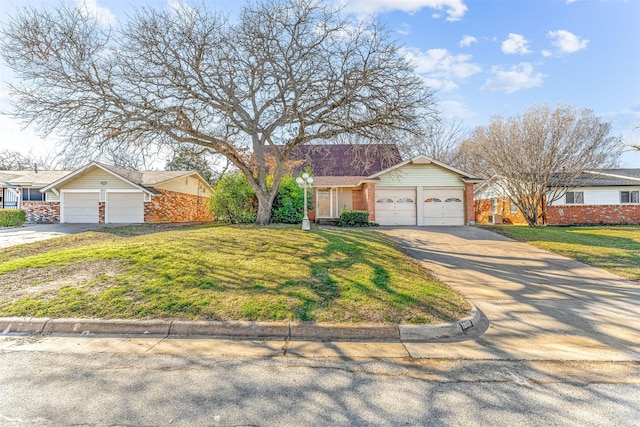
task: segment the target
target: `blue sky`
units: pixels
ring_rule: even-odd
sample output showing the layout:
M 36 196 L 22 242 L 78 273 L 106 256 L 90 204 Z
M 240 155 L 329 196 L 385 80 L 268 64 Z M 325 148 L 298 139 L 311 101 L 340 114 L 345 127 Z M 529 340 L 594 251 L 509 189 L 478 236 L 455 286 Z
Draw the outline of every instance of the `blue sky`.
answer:
M 437 89 L 440 108 L 444 117 L 458 121 L 465 129 L 488 123 L 492 115 L 508 116 L 522 112 L 529 106 L 546 102 L 552 105 L 563 103 L 592 109 L 605 120 L 613 122 L 614 134 L 622 135 L 626 143 L 640 144 L 640 0 L 326 0 L 342 5 L 356 16 L 374 14 L 386 24 L 429 85 Z M 18 7 L 28 4 L 38 7 L 42 5 L 81 2 L 104 22 L 122 22 L 134 4 L 143 4 L 142 0 L 1 0 L 0 21 Z M 54 140 L 40 140 L 32 130 L 20 131 L 20 125 L 6 115 L 0 115 L 0 147 L 42 153 L 53 149 Z M 0 109 L 6 110 L 8 93 L 5 82 L 13 77 L 4 66 L 0 65 Z M 242 0 L 202 0 L 207 4 L 232 12 Z M 640 167 L 640 152 L 628 152 L 622 157 L 621 167 Z M 166 6 L 178 0 L 146 0 L 145 5 Z

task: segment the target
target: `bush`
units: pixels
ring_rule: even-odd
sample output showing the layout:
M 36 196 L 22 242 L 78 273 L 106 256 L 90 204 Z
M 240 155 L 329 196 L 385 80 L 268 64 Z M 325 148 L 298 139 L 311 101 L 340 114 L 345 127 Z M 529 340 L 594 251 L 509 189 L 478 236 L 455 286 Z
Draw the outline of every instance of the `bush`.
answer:
M 242 172 L 237 171 L 226 175 L 218 181 L 214 187 L 214 192 L 209 201 L 209 209 L 213 211 L 215 220 L 220 222 L 233 224 L 238 223 L 251 223 L 255 222 L 257 215 L 257 199 L 251 186 Z
M 289 223 L 296 224 L 302 221 L 304 214 L 304 190 L 299 186 L 291 175 L 286 175 L 281 182 L 276 197 L 272 206 L 272 222 L 279 223 Z M 308 194 L 309 199 L 311 194 Z M 308 199 L 308 205 L 310 202 Z
M 369 222 L 368 218 L 369 214 L 368 211 L 360 210 L 343 210 L 340 215 L 340 220 L 337 225 L 343 227 L 360 227 L 377 226 L 377 223 Z
M 24 210 L 14 209 L 0 209 L 0 227 L 8 227 L 19 226 L 23 225 L 26 220 L 26 213 Z
M 209 209 L 213 211 L 216 221 L 226 223 L 251 223 L 256 221 L 258 203 L 254 191 L 243 173 L 238 171 L 226 175 L 218 181 L 214 187 L 214 193 L 209 202 Z M 282 179 L 272 206 L 272 223 L 300 223 L 304 215 L 304 193 L 291 175 L 286 175 Z M 308 193 L 308 208 L 312 207 L 311 200 L 311 193 Z

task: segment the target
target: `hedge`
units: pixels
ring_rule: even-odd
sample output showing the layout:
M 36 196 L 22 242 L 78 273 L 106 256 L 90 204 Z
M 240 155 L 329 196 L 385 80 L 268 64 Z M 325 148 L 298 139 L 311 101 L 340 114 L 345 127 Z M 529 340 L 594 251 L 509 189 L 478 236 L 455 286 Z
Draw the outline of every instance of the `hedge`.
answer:
M 0 209 L 0 227 L 6 227 L 21 226 L 26 220 L 26 213 L 24 210 L 14 209 Z
M 360 227 L 377 226 L 378 224 L 369 221 L 369 215 L 368 211 L 364 210 L 343 210 L 340 215 L 340 220 L 337 225 L 343 227 Z

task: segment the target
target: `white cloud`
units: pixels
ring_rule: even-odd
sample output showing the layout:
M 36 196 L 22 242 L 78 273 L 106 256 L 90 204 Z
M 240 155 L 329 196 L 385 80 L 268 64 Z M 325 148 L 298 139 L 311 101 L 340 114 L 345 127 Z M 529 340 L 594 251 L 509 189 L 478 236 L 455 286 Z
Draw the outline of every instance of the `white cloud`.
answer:
M 348 10 L 356 13 L 369 14 L 381 13 L 396 10 L 412 13 L 416 12 L 424 8 L 431 8 L 440 11 L 444 11 L 447 16 L 446 21 L 457 21 L 461 19 L 468 9 L 463 0 L 336 0 L 338 4 L 342 5 Z M 438 13 L 433 17 L 441 17 Z
M 462 39 L 460 40 L 459 45 L 461 47 L 469 47 L 471 44 L 479 42 L 478 41 L 475 37 L 468 35 L 464 35 Z
M 519 54 L 524 55 L 532 52 L 528 46 L 528 42 L 524 36 L 514 33 L 510 33 L 507 39 L 502 42 L 501 48 L 503 53 L 508 54 Z
M 399 34 L 404 35 L 409 35 L 411 31 L 411 28 L 409 24 L 405 23 L 402 23 L 404 24 L 401 24 L 399 29 L 397 31 Z
M 542 50 L 541 52 L 544 57 L 548 57 L 552 56 L 552 52 L 548 50 Z
M 525 89 L 542 86 L 544 74 L 535 72 L 531 63 L 524 62 L 506 69 L 499 67 L 493 67 L 492 71 L 494 75 L 486 81 L 481 90 L 485 92 L 502 92 L 509 94 Z
M 108 26 L 116 24 L 116 18 L 114 14 L 107 8 L 98 5 L 96 0 L 76 0 L 76 4 L 81 13 L 85 15 L 90 17 L 95 18 L 99 25 L 104 26 Z
M 446 49 L 431 49 L 424 52 L 414 48 L 405 48 L 400 52 L 411 62 L 416 66 L 416 71 L 426 75 L 431 78 L 435 77 L 453 79 L 463 79 L 469 77 L 482 71 L 481 65 L 471 62 L 473 55 L 463 54 L 452 54 Z
M 474 118 L 478 115 L 468 107 L 464 102 L 455 100 L 445 100 L 438 103 L 441 110 L 442 117 L 448 120 L 462 120 Z
M 583 49 L 587 47 L 589 40 L 580 37 L 568 31 L 564 30 L 559 30 L 555 31 L 549 31 L 547 36 L 552 39 L 552 44 L 558 49 L 560 53 L 573 53 Z

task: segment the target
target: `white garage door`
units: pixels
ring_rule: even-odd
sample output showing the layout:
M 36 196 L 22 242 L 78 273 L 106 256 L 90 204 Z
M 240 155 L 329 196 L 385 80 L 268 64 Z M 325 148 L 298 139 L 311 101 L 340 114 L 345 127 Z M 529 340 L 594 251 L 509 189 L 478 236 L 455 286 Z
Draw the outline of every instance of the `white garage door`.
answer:
M 144 196 L 142 192 L 107 192 L 106 197 L 106 222 L 111 223 L 144 223 Z
M 451 189 L 432 189 L 425 187 L 423 191 L 424 201 L 424 226 L 439 225 L 465 225 L 464 204 L 463 202 L 464 198 L 463 190 Z
M 376 195 L 376 222 L 381 225 L 416 225 L 416 193 L 414 189 L 377 189 L 375 193 Z
M 99 192 L 81 193 L 70 193 L 64 192 L 62 199 L 62 222 L 69 223 L 98 223 L 99 217 L 98 213 L 99 199 Z

